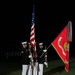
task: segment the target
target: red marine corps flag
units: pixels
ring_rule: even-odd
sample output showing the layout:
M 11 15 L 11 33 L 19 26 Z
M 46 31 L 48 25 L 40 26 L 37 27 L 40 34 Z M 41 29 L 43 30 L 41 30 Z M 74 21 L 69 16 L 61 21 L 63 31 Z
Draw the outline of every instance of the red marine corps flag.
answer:
M 36 48 L 35 35 L 35 19 L 34 21 L 35 17 L 34 10 L 35 10 L 33 5 L 33 9 L 32 18 L 32 23 L 30 36 L 30 45 L 34 47 L 35 48 L 34 55 L 35 57 L 36 55 Z
M 52 45 L 55 49 L 58 54 L 64 63 L 65 65 L 65 69 L 68 73 L 69 67 L 69 45 L 72 40 L 72 24 L 70 20 L 67 25 L 65 27 L 55 39 L 51 44 L 52 44 Z

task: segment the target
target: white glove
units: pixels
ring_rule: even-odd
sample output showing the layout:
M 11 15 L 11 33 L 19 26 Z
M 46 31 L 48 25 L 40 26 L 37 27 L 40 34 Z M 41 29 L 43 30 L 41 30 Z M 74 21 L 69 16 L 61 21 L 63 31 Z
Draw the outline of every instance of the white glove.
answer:
M 43 63 L 46 65 L 48 65 L 48 63 L 46 62 Z
M 47 50 L 43 50 L 43 52 L 47 52 Z
M 44 56 L 47 58 L 47 55 Z
M 31 55 L 27 56 L 30 58 L 33 56 Z

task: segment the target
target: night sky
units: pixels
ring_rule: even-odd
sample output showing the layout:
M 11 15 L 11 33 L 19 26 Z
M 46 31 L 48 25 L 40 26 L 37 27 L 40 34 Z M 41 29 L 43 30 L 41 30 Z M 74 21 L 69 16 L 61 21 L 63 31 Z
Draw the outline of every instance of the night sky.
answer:
M 74 26 L 75 23 L 74 18 L 74 14 L 73 16 L 74 11 L 72 6 L 71 3 L 73 2 L 66 2 L 62 1 L 56 2 L 43 1 L 43 2 L 38 0 L 38 1 L 36 0 L 35 2 L 31 0 L 28 2 L 16 0 L 7 0 L 3 1 L 4 0 L 0 1 L 0 50 L 5 49 L 17 50 L 21 48 L 21 42 L 26 41 L 30 42 L 29 41 L 30 35 L 31 23 L 32 17 L 33 3 L 35 6 L 35 34 L 37 45 L 39 42 L 43 42 L 45 45 L 49 45 L 55 38 L 66 25 L 67 25 L 68 21 L 72 21 L 73 31 L 73 42 L 71 44 L 71 49 L 73 52 L 74 54 L 74 36 L 75 38 L 74 31 L 75 33 Z

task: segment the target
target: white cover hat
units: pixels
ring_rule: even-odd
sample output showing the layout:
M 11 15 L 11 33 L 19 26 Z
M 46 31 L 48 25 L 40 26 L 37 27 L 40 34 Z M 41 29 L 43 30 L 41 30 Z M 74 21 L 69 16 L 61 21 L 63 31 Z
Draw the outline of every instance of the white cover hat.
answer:
M 43 43 L 39 43 L 39 47 L 41 45 L 43 45 Z
M 27 44 L 27 41 L 23 42 L 21 43 L 23 44 Z

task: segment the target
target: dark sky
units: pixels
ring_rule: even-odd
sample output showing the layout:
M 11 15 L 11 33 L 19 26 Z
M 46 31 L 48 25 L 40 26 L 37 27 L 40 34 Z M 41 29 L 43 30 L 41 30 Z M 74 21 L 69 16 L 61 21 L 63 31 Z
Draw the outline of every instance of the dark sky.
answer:
M 10 49 L 8 48 L 16 49 L 17 47 L 17 49 L 21 46 L 21 42 L 24 41 L 29 41 L 30 35 L 31 22 L 32 18 L 33 3 L 35 6 L 35 29 L 36 41 L 39 42 L 44 42 L 44 43 L 49 45 L 55 38 L 60 32 L 67 24 L 69 20 L 71 20 L 73 24 L 74 25 L 75 24 L 74 19 L 74 14 L 73 16 L 74 11 L 73 9 L 73 5 L 70 4 L 73 2 L 69 1 L 71 2 L 65 2 L 61 1 L 57 2 L 42 1 L 36 0 L 35 2 L 31 0 L 27 2 L 27 0 L 25 3 L 25 0 L 24 1 L 14 0 L 5 0 L 3 1 L 4 0 L 0 1 L 0 51 L 3 47 L 4 48 Z M 74 33 L 74 29 L 73 30 L 73 35 Z M 75 27 L 73 25 L 73 28 Z M 73 37 L 75 37 L 74 34 Z M 74 44 L 73 42 L 72 44 Z

